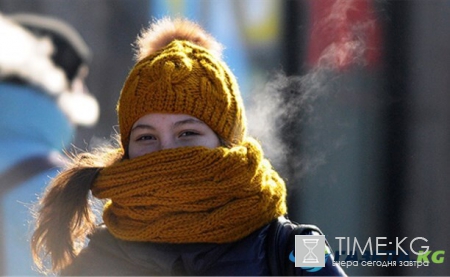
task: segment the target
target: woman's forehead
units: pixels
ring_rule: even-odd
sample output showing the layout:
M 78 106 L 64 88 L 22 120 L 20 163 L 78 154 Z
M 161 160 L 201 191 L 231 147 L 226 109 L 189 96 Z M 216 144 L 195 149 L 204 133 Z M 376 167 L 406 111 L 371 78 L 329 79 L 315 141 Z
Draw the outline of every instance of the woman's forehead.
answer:
M 189 123 L 196 124 L 201 124 L 206 125 L 204 122 L 197 118 L 186 114 L 179 114 L 159 113 L 153 113 L 142 116 L 133 125 L 133 129 L 140 125 L 145 125 L 149 124 L 150 125 L 154 124 L 158 125 L 162 124 L 163 125 L 173 125 L 174 127 Z

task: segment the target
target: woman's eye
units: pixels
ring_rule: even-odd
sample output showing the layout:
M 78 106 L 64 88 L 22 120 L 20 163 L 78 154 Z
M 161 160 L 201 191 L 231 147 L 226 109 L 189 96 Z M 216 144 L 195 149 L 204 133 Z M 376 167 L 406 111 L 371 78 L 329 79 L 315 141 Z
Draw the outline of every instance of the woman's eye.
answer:
M 136 140 L 138 141 L 153 140 L 155 139 L 155 137 L 151 135 L 141 135 L 143 136 L 139 136 Z
M 199 134 L 198 132 L 190 131 L 184 131 L 186 132 L 182 132 L 180 135 L 180 137 L 185 137 L 199 135 Z

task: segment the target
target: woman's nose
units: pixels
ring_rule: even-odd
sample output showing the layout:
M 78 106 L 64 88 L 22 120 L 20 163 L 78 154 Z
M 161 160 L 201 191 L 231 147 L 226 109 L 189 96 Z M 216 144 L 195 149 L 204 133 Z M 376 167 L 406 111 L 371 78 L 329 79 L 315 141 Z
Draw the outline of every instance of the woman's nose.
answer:
M 165 139 L 161 139 L 160 148 L 160 150 L 170 149 L 178 147 L 174 139 L 170 138 L 163 138 Z

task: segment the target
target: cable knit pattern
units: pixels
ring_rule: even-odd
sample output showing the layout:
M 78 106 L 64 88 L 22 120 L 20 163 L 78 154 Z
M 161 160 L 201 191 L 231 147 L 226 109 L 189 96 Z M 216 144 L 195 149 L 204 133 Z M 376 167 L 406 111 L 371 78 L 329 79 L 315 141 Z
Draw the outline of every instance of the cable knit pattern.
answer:
M 223 61 L 204 48 L 188 41 L 174 40 L 161 50 L 139 61 L 130 72 L 122 90 L 117 107 L 122 145 L 128 145 L 130 132 L 133 124 L 141 117 L 150 113 L 174 113 L 191 115 L 203 121 L 222 138 L 238 144 L 243 140 L 246 130 L 246 126 L 243 102 L 234 76 Z
M 211 149 L 200 147 L 191 147 L 163 150 L 130 160 L 124 160 L 103 169 L 99 175 L 92 189 L 93 194 L 98 198 L 111 200 L 105 205 L 103 216 L 105 223 L 112 234 L 118 238 L 130 241 L 143 241 L 177 243 L 194 243 L 198 242 L 223 243 L 236 241 L 248 235 L 277 217 L 286 213 L 286 190 L 284 182 L 272 168 L 268 160 L 264 159 L 259 143 L 250 138 L 244 141 L 242 145 L 230 149 L 222 147 Z

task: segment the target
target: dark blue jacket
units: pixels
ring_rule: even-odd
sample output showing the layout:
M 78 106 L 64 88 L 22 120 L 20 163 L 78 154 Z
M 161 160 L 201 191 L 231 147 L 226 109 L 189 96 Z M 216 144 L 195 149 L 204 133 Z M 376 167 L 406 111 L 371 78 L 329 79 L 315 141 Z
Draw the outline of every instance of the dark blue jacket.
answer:
M 62 275 L 100 275 L 104 276 L 119 275 L 134 275 L 161 276 L 174 275 L 215 276 L 222 275 L 237 276 L 264 276 L 273 275 L 269 267 L 269 259 L 273 258 L 272 250 L 268 251 L 269 240 L 268 233 L 270 225 L 267 225 L 248 236 L 237 242 L 221 244 L 201 243 L 181 244 L 130 242 L 117 239 L 111 235 L 106 228 L 100 228 L 91 236 L 89 245 L 80 254 L 69 267 L 62 271 Z M 287 265 L 293 267 L 295 275 L 346 275 L 339 266 L 333 266 L 332 255 L 327 261 L 326 267 L 314 272 L 310 272 L 294 267 L 294 262 L 288 261 Z M 287 237 L 281 237 L 281 240 L 287 240 Z

